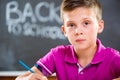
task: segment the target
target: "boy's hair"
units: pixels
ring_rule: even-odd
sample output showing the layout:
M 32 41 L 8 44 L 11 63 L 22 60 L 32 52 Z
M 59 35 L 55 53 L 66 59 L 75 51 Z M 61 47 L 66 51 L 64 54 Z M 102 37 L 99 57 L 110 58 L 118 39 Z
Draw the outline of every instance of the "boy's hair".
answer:
M 63 17 L 64 12 L 69 12 L 79 7 L 91 8 L 95 8 L 94 9 L 96 13 L 97 20 L 101 20 L 102 18 L 102 8 L 100 2 L 97 0 L 63 0 L 61 6 L 61 11 L 60 9 L 61 13 L 61 17 L 64 22 Z

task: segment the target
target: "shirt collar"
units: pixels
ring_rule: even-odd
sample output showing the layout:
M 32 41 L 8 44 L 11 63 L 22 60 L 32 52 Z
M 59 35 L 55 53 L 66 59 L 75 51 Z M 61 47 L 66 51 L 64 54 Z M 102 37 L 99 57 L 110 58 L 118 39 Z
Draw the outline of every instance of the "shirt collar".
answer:
M 103 61 L 104 59 L 104 55 L 105 47 L 104 47 L 99 39 L 97 39 L 97 43 L 98 47 L 94 57 L 91 63 L 92 64 L 97 64 Z
M 72 45 L 71 45 L 67 47 L 67 53 L 66 51 L 65 61 L 69 63 L 77 63 L 78 62 L 77 57 L 75 53 Z
M 104 53 L 105 49 L 104 51 L 105 48 L 102 44 L 100 40 L 98 39 L 97 38 L 97 43 L 98 47 L 94 57 L 91 63 L 92 64 L 97 64 L 103 61 L 104 57 Z M 71 44 L 68 48 L 67 46 L 67 53 L 66 51 L 65 61 L 69 63 L 78 63 L 77 57 L 75 53 L 72 45 Z

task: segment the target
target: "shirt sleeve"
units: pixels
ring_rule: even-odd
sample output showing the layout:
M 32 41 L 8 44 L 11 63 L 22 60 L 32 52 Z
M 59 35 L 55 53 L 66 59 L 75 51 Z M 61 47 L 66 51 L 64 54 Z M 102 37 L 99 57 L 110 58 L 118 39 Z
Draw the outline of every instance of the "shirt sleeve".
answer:
M 44 57 L 40 58 L 36 63 L 37 64 L 37 68 L 46 76 L 50 76 L 51 75 L 55 72 L 55 67 L 54 56 L 53 52 L 54 52 L 51 48 L 51 51 L 47 53 Z
M 117 78 L 120 77 L 120 53 L 117 51 L 115 51 L 116 56 L 115 54 L 112 64 L 112 70 L 114 74 L 115 77 L 113 78 Z

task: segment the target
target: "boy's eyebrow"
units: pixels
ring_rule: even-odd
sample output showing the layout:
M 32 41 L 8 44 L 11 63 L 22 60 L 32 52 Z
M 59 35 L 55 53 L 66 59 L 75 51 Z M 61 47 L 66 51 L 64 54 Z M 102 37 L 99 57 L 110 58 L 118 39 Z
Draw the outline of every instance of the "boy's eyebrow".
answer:
M 81 20 L 93 20 L 95 18 L 89 17 L 85 17 L 81 18 Z
M 74 23 L 74 21 L 69 20 L 71 21 L 69 21 L 68 19 L 67 24 L 72 23 Z

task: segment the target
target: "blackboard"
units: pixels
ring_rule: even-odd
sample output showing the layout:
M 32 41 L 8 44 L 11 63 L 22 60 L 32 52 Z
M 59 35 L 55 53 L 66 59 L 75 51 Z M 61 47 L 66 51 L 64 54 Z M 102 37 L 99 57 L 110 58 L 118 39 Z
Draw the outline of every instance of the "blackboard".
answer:
M 21 60 L 22 60 L 31 67 L 32 67 L 39 58 L 44 56 L 52 47 L 63 44 L 69 44 L 67 40 L 61 31 L 61 27 L 62 23 L 59 14 L 59 12 L 61 0 L 0 0 L 0 71 L 17 71 L 24 70 L 18 63 L 19 58 Z M 106 46 L 112 47 L 120 51 L 120 30 L 120 15 L 119 17 L 120 12 L 119 7 L 120 9 L 120 1 L 118 0 L 100 0 L 102 4 L 103 8 L 103 18 L 105 22 L 105 28 L 103 32 L 103 33 L 98 36 L 105 45 Z

